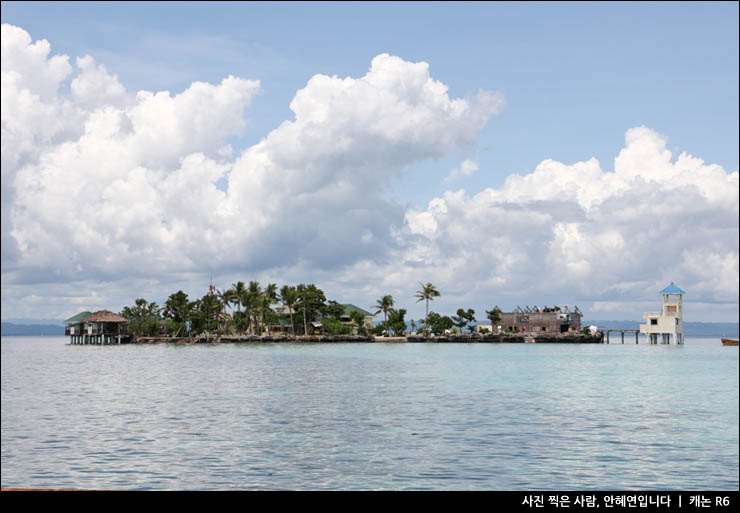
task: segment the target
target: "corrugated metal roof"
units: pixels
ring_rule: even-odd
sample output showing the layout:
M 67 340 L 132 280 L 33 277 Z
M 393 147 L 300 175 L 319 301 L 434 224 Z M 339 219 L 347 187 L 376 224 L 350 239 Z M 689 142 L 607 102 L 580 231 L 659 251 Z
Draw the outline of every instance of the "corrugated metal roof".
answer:
M 373 316 L 373 314 L 354 305 L 350 304 L 343 304 L 341 305 L 344 309 L 345 314 L 349 315 L 351 312 L 355 311 L 359 312 L 365 316 Z
M 91 313 L 93 312 L 85 311 L 84 311 L 64 321 L 65 324 L 75 324 L 79 322 L 83 319 L 93 314 Z
M 667 293 L 680 294 L 685 294 L 685 292 L 679 288 L 672 282 L 671 281 L 670 285 L 663 289 L 660 293 L 663 294 Z

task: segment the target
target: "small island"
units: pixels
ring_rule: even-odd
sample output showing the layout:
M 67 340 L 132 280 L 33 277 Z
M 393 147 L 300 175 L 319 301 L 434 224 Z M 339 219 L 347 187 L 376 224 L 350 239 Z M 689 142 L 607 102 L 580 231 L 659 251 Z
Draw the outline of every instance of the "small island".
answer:
M 512 312 L 502 312 L 498 305 L 485 312 L 489 323 L 476 323 L 474 309 L 458 308 L 455 315 L 443 315 L 429 310 L 429 302 L 441 295 L 433 283 L 421 284 L 415 295 L 416 302 L 425 301 L 425 318 L 406 321 L 407 309 L 399 308 L 391 295 L 386 295 L 376 301 L 371 312 L 357 306 L 327 299 L 323 291 L 314 284 L 286 285 L 279 289 L 275 283 L 263 288 L 257 281 L 245 282 L 240 281 L 220 291 L 212 285 L 201 299 L 192 300 L 181 290 L 170 295 L 163 306 L 140 297 L 116 314 L 110 311 L 82 312 L 67 320 L 65 334 L 71 337 L 71 344 L 181 343 L 359 342 L 512 343 L 603 343 L 603 334 L 595 329 L 581 328 L 581 313 L 578 307 L 518 307 Z M 373 319 L 382 313 L 384 319 L 375 325 Z

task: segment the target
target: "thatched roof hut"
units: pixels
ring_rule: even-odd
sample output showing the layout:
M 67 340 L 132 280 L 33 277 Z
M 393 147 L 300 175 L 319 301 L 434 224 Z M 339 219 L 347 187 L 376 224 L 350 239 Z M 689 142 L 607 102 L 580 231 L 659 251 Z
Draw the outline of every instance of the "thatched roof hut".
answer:
M 80 344 L 95 343 L 100 344 L 121 343 L 122 337 L 126 336 L 128 328 L 129 320 L 105 309 L 92 313 L 84 312 L 73 317 L 67 320 L 67 327 L 64 334 L 71 336 L 73 344 Z
M 110 311 L 106 310 L 102 310 L 94 313 L 87 317 L 83 318 L 80 322 L 90 323 L 92 322 L 115 323 L 129 323 L 129 320 L 114 313 Z

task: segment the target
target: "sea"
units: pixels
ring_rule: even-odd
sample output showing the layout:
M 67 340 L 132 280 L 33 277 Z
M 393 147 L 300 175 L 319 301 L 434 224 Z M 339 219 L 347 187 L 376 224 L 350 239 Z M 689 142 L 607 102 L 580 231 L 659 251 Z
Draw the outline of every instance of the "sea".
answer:
M 738 490 L 738 455 L 738 347 L 723 347 L 719 338 L 688 338 L 683 346 L 635 344 L 629 336 L 610 344 L 370 343 L 173 344 L 92 346 L 69 345 L 67 337 L 1 337 L 2 366 L 1 483 L 3 488 L 137 490 Z

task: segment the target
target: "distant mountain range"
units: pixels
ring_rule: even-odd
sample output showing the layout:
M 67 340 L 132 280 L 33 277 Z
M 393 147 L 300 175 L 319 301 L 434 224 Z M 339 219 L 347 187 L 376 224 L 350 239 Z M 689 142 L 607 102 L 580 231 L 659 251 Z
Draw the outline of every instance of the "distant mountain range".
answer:
M 7 322 L 0 322 L 0 334 L 4 336 L 63 336 L 65 333 L 65 326 L 56 324 L 18 324 Z
M 65 328 L 61 321 L 52 321 L 45 323 L 34 323 L 30 324 L 2 321 L 0 325 L 0 334 L 4 336 L 64 336 Z M 687 337 L 732 337 L 737 338 L 740 327 L 740 323 L 712 322 L 684 322 L 684 332 Z M 640 321 L 614 321 L 592 320 L 582 320 L 582 326 L 596 325 L 601 329 L 639 329 Z

